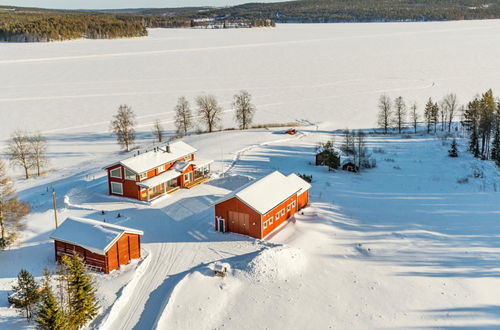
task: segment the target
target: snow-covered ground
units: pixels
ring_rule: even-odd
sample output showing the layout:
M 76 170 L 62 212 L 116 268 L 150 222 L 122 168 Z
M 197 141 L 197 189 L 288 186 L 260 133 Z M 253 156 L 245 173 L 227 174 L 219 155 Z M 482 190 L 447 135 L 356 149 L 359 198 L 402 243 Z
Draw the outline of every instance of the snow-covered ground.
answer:
M 499 250 L 500 180 L 498 170 L 491 163 L 478 161 L 463 152 L 457 160 L 446 157 L 449 142 L 427 136 L 369 136 L 369 147 L 382 148 L 385 153 L 374 153 L 379 167 L 360 174 L 333 172 L 312 166 L 315 144 L 328 138 L 333 130 L 345 127 L 374 127 L 377 97 L 383 92 L 424 103 L 428 95 L 437 98 L 454 91 L 462 101 L 489 88 L 500 91 L 497 35 L 500 31 L 500 20 L 469 22 L 307 25 L 281 25 L 274 29 L 228 30 L 153 30 L 149 38 L 105 41 L 78 41 L 44 44 L 0 44 L 0 140 L 5 140 L 16 127 L 43 131 L 48 137 L 52 171 L 46 177 L 24 180 L 17 176 L 16 186 L 22 199 L 31 202 L 33 209 L 18 245 L 0 254 L 0 328 L 24 328 L 29 325 L 7 306 L 6 296 L 21 267 L 40 277 L 44 266 L 53 267 L 53 246 L 48 237 L 53 227 L 51 191 L 57 192 L 59 217 L 78 216 L 111 222 L 144 230 L 143 259 L 107 276 L 97 275 L 102 312 L 92 326 L 111 329 L 316 328 L 493 328 L 500 323 L 500 263 Z M 150 205 L 107 196 L 103 166 L 123 157 L 108 130 L 109 119 L 121 102 L 130 104 L 139 116 L 138 145 L 151 145 L 150 122 L 159 117 L 171 130 L 172 108 L 180 94 L 192 98 L 201 93 L 214 93 L 227 110 L 224 125 L 231 126 L 230 96 L 243 87 L 254 95 L 259 123 L 304 120 L 297 136 L 285 136 L 278 130 L 229 131 L 191 136 L 184 140 L 199 149 L 199 157 L 214 159 L 215 179 L 189 190 L 182 190 Z M 212 228 L 213 201 L 255 178 L 275 170 L 313 174 L 311 205 L 268 241 L 257 241 L 240 235 L 215 233 Z M 216 261 L 228 262 L 232 269 L 226 278 L 212 277 L 209 268 Z M 462 151 L 466 141 L 459 140 Z

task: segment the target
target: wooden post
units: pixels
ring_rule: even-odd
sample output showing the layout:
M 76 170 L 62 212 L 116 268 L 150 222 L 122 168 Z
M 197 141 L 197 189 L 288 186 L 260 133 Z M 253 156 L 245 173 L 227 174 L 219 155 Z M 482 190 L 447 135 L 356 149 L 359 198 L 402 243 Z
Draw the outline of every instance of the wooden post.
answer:
M 55 226 L 57 229 L 58 225 L 57 208 L 56 203 L 56 195 L 55 191 L 52 193 L 53 201 L 54 214 L 55 220 Z

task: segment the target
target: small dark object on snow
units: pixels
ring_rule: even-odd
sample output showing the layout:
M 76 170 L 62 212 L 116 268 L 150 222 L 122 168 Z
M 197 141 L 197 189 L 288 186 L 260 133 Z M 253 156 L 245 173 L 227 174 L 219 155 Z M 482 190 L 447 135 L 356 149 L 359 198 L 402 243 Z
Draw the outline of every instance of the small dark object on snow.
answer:
M 342 170 L 355 173 L 359 171 L 359 167 L 354 164 L 355 163 L 349 162 L 347 162 L 342 165 Z
M 101 214 L 104 215 L 105 213 L 104 209 L 103 211 L 102 209 Z
M 309 183 L 311 183 L 313 178 L 312 175 L 302 174 L 299 173 L 298 176 Z
M 295 130 L 297 129 L 291 128 L 289 129 L 286 131 L 285 130 L 285 134 L 294 135 L 295 135 L 297 131 Z
M 448 156 L 451 157 L 458 157 L 457 144 L 455 139 L 453 139 L 450 148 L 450 150 L 448 150 Z
M 120 218 L 121 216 L 121 214 L 119 212 L 117 215 L 117 218 Z

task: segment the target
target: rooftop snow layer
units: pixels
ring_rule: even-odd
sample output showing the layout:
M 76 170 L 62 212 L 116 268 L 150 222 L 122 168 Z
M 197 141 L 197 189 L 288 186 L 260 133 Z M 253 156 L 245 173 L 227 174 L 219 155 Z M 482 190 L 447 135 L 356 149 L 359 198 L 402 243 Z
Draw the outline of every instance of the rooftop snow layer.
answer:
M 302 190 L 304 191 L 309 189 L 312 186 L 296 175 L 285 176 L 281 173 L 276 171 L 256 181 L 251 182 L 223 199 L 224 200 L 235 196 L 261 214 L 264 214 L 294 194 Z
M 90 219 L 78 218 L 71 217 L 66 219 L 52 234 L 49 238 L 56 240 L 76 245 L 103 256 L 109 248 L 125 233 L 130 233 L 143 235 L 142 231 Z
M 170 152 L 166 151 L 167 146 L 159 147 L 158 151 L 149 151 L 127 159 L 120 162 L 119 163 L 131 170 L 139 174 L 186 156 L 197 151 L 195 148 L 182 141 L 178 141 L 176 142 L 170 143 Z
M 181 174 L 180 172 L 174 169 L 175 170 L 169 170 L 165 172 L 146 180 L 139 182 L 135 183 L 139 186 L 147 188 L 152 188 L 157 186 L 172 179 L 174 179 L 180 176 Z

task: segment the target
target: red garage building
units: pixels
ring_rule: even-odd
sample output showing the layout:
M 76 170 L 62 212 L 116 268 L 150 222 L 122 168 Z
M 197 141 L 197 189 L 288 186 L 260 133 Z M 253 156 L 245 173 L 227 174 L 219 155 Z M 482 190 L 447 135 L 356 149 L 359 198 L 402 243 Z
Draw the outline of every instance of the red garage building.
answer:
M 112 164 L 106 167 L 108 179 L 108 190 L 110 195 L 123 196 L 146 201 L 149 201 L 162 195 L 173 192 L 183 187 L 189 188 L 202 182 L 208 180 L 210 169 L 211 160 L 195 159 L 195 148 L 181 141 L 177 141 L 163 146 L 156 147 L 149 151 L 143 153 L 139 153 L 127 159 Z
M 140 236 L 144 234 L 142 231 L 94 220 L 81 218 L 67 218 L 53 233 L 49 238 L 54 239 L 56 260 L 60 261 L 63 255 L 72 255 L 76 252 L 81 256 L 86 264 L 93 270 L 108 273 L 127 264 L 133 259 L 137 259 L 141 257 L 140 244 Z
M 251 236 L 257 238 L 264 238 L 276 229 L 299 210 L 308 204 L 308 193 L 311 185 L 299 177 L 295 174 L 291 174 L 287 177 L 276 171 L 255 182 L 251 182 L 225 197 L 216 203 L 215 208 L 215 230 L 222 232 L 233 232 Z

